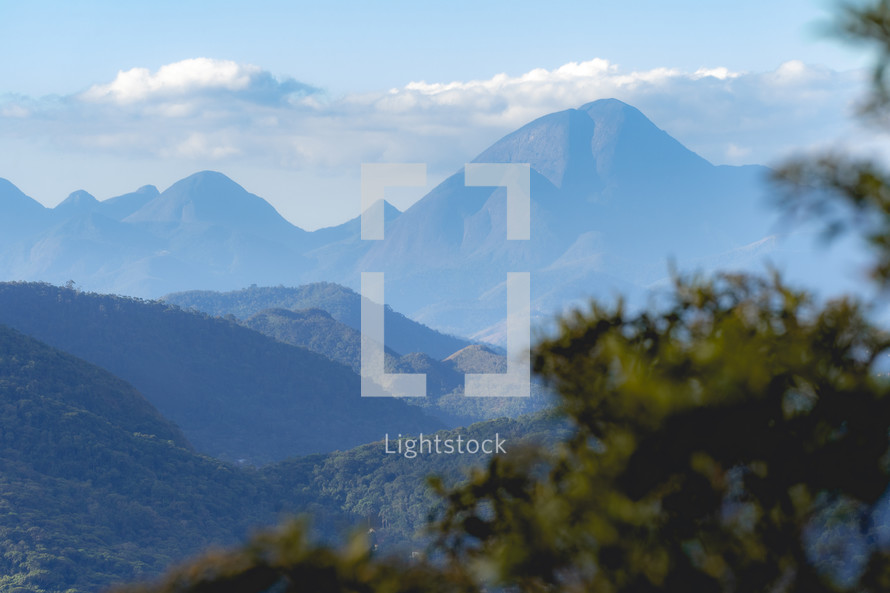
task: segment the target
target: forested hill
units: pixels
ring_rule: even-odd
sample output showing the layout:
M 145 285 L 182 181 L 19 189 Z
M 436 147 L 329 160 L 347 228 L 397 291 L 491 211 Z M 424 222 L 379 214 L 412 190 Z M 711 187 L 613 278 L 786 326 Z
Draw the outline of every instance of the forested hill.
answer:
M 132 386 L 104 370 L 63 352 L 51 348 L 9 327 L 0 325 L 0 395 L 7 406 L 4 413 L 15 413 L 12 408 L 35 405 L 35 409 L 60 406 L 73 412 L 67 416 L 73 418 L 87 415 L 93 420 L 100 419 L 110 429 L 121 430 L 168 442 L 173 446 L 191 450 L 191 446 L 177 426 L 165 418 Z M 2 433 L 2 442 L 14 445 L 24 433 L 16 429 L 16 423 L 4 422 L 8 432 Z M 30 449 L 22 449 L 31 459 L 41 460 L 40 452 Z M 54 463 L 58 460 L 42 459 L 43 463 Z
M 430 432 L 443 426 L 417 408 L 391 398 L 361 398 L 359 377 L 348 368 L 302 348 L 284 344 L 227 320 L 182 310 L 170 304 L 88 293 L 37 283 L 0 283 L 0 322 L 104 368 L 135 386 L 163 415 L 176 423 L 199 451 L 219 458 L 260 464 L 302 454 L 345 449 L 382 438 L 384 432 Z
M 166 295 L 162 300 L 187 309 L 193 309 L 217 316 L 232 315 L 240 319 L 246 319 L 266 309 L 285 309 L 293 311 L 315 308 L 326 311 L 336 320 L 356 330 L 361 330 L 361 296 L 349 288 L 329 282 L 321 282 L 295 287 L 252 287 L 232 292 L 190 291 Z M 384 314 L 384 327 L 386 346 L 403 355 L 415 352 L 422 352 L 440 360 L 471 344 L 467 340 L 439 332 L 386 307 Z
M 131 386 L 98 367 L 54 349 L 6 327 L 0 325 L 0 592 L 99 591 L 113 582 L 144 578 L 211 544 L 235 543 L 257 524 L 273 522 L 276 517 L 268 497 L 258 495 L 258 478 L 245 471 L 225 467 L 219 461 L 195 454 L 180 433 Z M 295 493 L 292 503 L 301 504 Z
M 96 592 L 118 582 L 147 579 L 209 546 L 235 544 L 255 528 L 275 523 L 290 514 L 311 513 L 317 534 L 330 539 L 360 525 L 377 525 L 381 544 L 391 549 L 398 544 L 416 545 L 410 535 L 424 524 L 429 507 L 437 502 L 426 486 L 425 476 L 438 473 L 457 480 L 462 470 L 488 459 L 482 455 L 421 455 L 413 459 L 386 453 L 382 442 L 349 451 L 294 459 L 258 470 L 227 464 L 192 451 L 176 428 L 162 418 L 132 387 L 104 370 L 0 325 L 0 593 Z M 511 449 L 528 435 L 552 434 L 554 423 L 546 417 L 494 421 L 447 433 L 441 437 L 488 438 L 497 432 Z

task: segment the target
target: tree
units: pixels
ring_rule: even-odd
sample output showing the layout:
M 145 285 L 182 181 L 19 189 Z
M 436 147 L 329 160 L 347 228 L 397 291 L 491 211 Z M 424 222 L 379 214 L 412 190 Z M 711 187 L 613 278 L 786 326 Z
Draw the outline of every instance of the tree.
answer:
M 407 564 L 371 555 L 366 546 L 337 551 L 307 543 L 300 528 L 258 538 L 242 550 L 206 558 L 169 576 L 161 591 L 336 591 L 471 591 L 494 585 L 518 591 L 674 592 L 890 590 L 890 551 L 880 545 L 880 503 L 890 483 L 890 385 L 877 366 L 890 347 L 889 334 L 868 322 L 863 307 L 850 297 L 822 305 L 777 278 L 724 275 L 711 279 L 677 278 L 672 302 L 656 310 L 630 314 L 621 302 L 611 307 L 597 305 L 563 319 L 557 336 L 536 346 L 534 367 L 561 395 L 560 411 L 573 423 L 573 434 L 555 450 L 515 450 L 451 489 L 434 482 L 447 504 L 435 527 L 442 561 Z M 890 178 L 878 164 L 829 154 L 819 159 L 790 163 L 779 176 L 801 190 L 787 193 L 784 208 L 820 216 L 831 233 L 854 227 L 876 248 L 875 278 L 883 285 L 890 283 Z M 890 2 L 883 0 L 841 10 L 840 29 L 853 39 L 877 44 L 880 54 L 865 115 L 883 123 L 890 98 L 883 75 L 890 62 Z
M 469 567 L 470 575 L 495 574 L 497 582 L 518 585 L 522 591 L 829 591 L 860 582 L 877 590 L 887 590 L 887 554 L 862 544 L 871 534 L 871 509 L 887 489 L 888 428 L 890 424 L 890 385 L 872 372 L 877 357 L 888 349 L 888 335 L 866 323 L 858 306 L 845 299 L 818 308 L 804 293 L 793 291 L 779 282 L 740 276 L 722 276 L 712 281 L 677 281 L 673 304 L 658 313 L 627 314 L 621 304 L 564 319 L 557 337 L 538 345 L 534 368 L 550 380 L 560 394 L 563 412 L 575 422 L 575 435 L 551 456 L 494 460 L 487 470 L 447 494 L 449 507 L 440 526 L 455 566 Z M 855 545 L 857 554 L 843 570 L 832 570 L 830 561 L 841 556 L 820 551 L 807 541 L 815 537 L 845 553 Z M 859 537 L 849 538 L 851 520 Z

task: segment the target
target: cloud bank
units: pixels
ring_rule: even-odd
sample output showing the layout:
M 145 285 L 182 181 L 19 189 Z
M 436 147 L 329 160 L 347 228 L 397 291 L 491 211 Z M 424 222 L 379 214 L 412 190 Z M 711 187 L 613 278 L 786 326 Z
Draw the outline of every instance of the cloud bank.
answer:
M 141 67 L 119 72 L 109 83 L 97 84 L 74 96 L 39 100 L 16 97 L 0 98 L 0 125 L 16 119 L 16 128 L 78 149 L 128 151 L 165 158 L 225 159 L 248 156 L 273 160 L 277 166 L 296 168 L 336 168 L 366 161 L 393 160 L 423 160 L 444 166 L 467 160 L 497 137 L 541 115 L 611 96 L 641 108 L 656 124 L 717 163 L 767 162 L 795 146 L 807 146 L 843 134 L 860 81 L 859 73 L 840 73 L 794 61 L 766 73 L 733 72 L 721 67 L 690 72 L 664 68 L 627 72 L 603 59 L 570 63 L 552 70 L 536 69 L 517 76 L 498 74 L 489 79 L 443 83 L 419 81 L 378 93 L 331 98 L 315 87 L 291 78 L 281 79 L 255 65 L 197 57 L 166 65 L 154 72 Z
M 259 66 L 209 58 L 193 58 L 164 66 L 153 72 L 142 67 L 121 71 L 111 80 L 71 96 L 35 98 L 0 95 L 0 132 L 7 140 L 40 143 L 58 153 L 139 158 L 193 164 L 191 169 L 210 168 L 225 170 L 235 163 L 316 175 L 356 175 L 362 162 L 427 162 L 432 176 L 448 174 L 506 133 L 542 115 L 611 96 L 637 106 L 659 126 L 692 149 L 716 164 L 773 163 L 794 149 L 824 146 L 836 139 L 856 137 L 856 130 L 850 117 L 865 76 L 860 72 L 838 72 L 796 61 L 786 62 L 771 72 L 738 72 L 715 66 L 690 72 L 667 68 L 628 72 L 604 59 L 568 63 L 552 70 L 536 69 L 518 75 L 498 74 L 483 80 L 440 82 L 416 81 L 381 92 L 332 97 L 308 83 L 270 73 Z

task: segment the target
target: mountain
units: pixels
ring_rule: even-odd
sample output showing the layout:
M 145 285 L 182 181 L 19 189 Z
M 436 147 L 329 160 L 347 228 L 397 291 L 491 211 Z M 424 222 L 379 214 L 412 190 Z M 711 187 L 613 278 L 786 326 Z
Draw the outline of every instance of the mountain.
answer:
M 68 217 L 78 214 L 94 211 L 100 208 L 100 203 L 94 196 L 83 190 L 79 190 L 72 193 L 64 200 L 53 209 L 53 214 L 57 216 Z
M 455 370 L 461 373 L 493 373 L 506 372 L 507 366 L 506 358 L 487 347 L 482 345 L 472 345 L 455 352 L 444 360 L 451 364 Z
M 177 182 L 126 218 L 127 222 L 135 224 L 151 223 L 171 225 L 176 228 L 194 225 L 198 227 L 213 226 L 259 237 L 264 237 L 285 245 L 292 243 L 297 244 L 305 237 L 307 233 L 287 222 L 267 201 L 251 193 L 221 173 L 210 171 L 202 171 Z
M 0 377 L 4 378 L 0 393 L 7 404 L 26 401 L 49 406 L 59 406 L 90 418 L 101 418 L 102 422 L 130 433 L 139 433 L 168 442 L 177 447 L 191 450 L 191 446 L 179 428 L 160 414 L 144 397 L 128 384 L 104 370 L 63 352 L 53 349 L 6 326 L 0 325 Z M 23 432 L 19 433 L 13 423 L 6 423 L 9 438 L 4 439 L 9 443 L 28 436 Z M 52 459 L 42 457 L 32 449 L 18 452 L 32 456 L 32 460 L 53 463 Z M 16 412 L 21 420 L 28 416 L 20 410 Z M 35 399 L 21 399 L 23 394 L 28 394 Z
M 114 197 L 100 202 L 100 207 L 102 214 L 114 220 L 121 221 L 129 216 L 139 210 L 149 202 L 159 196 L 159 192 L 155 186 L 151 185 L 146 185 L 133 192 Z
M 360 241 L 361 227 L 361 216 L 358 216 L 346 222 L 332 227 L 321 228 L 315 231 L 310 234 L 309 241 L 314 248 L 322 248 L 325 246 L 342 242 L 356 243 Z M 384 199 L 384 220 L 385 224 L 391 223 L 400 216 L 402 212 L 397 208 Z
M 170 294 L 163 297 L 163 301 L 187 309 L 193 309 L 214 316 L 232 315 L 239 319 L 246 319 L 266 309 L 283 309 L 294 311 L 316 308 L 325 311 L 335 320 L 357 331 L 361 330 L 361 296 L 351 289 L 332 283 L 313 283 L 293 288 L 281 286 L 273 287 L 260 287 L 254 286 L 233 292 L 192 291 Z M 399 353 L 423 352 L 436 359 L 441 359 L 470 344 L 467 340 L 444 334 L 418 323 L 388 307 L 384 311 L 384 333 L 386 346 Z
M 361 336 L 360 332 L 336 320 L 326 311 L 316 308 L 294 311 L 279 308 L 263 310 L 243 321 L 243 325 L 253 330 L 285 343 L 306 348 L 334 361 L 347 366 L 357 373 L 361 373 Z M 385 350 L 385 367 L 388 372 L 394 372 L 402 357 L 387 346 Z M 404 372 L 422 372 L 413 370 Z
M 6 262 L 13 262 L 24 256 L 22 247 L 16 244 L 38 230 L 49 221 L 49 210 L 36 201 L 26 195 L 7 179 L 0 178 L 0 251 L 0 266 L 10 265 Z
M 285 343 L 306 348 L 350 368 L 356 373 L 360 373 L 361 363 L 361 339 L 358 331 L 336 320 L 326 311 L 316 308 L 293 311 L 286 309 L 276 308 L 262 310 L 243 321 L 243 325 L 253 330 Z M 391 358 L 394 354 L 389 350 L 386 355 Z
M 667 279 L 669 260 L 682 270 L 709 269 L 727 261 L 734 269 L 760 269 L 766 257 L 782 268 L 809 269 L 818 258 L 772 241 L 775 217 L 763 199 L 768 168 L 715 166 L 689 150 L 632 106 L 613 99 L 603 99 L 536 119 L 492 144 L 470 160 L 475 163 L 526 163 L 530 165 L 531 233 L 529 241 L 506 240 L 506 193 L 503 187 L 466 187 L 463 168 L 455 172 L 403 213 L 385 204 L 385 240 L 361 241 L 359 217 L 334 227 L 307 233 L 283 219 L 269 204 L 220 173 L 203 170 L 160 192 L 151 187 L 97 204 L 83 195 L 72 196 L 50 215 L 7 182 L 0 184 L 0 216 L 15 231 L 0 240 L 0 278 L 66 282 L 71 278 L 86 289 L 150 297 L 192 289 L 227 291 L 252 285 L 297 285 L 328 280 L 357 290 L 362 271 L 385 272 L 387 304 L 411 318 L 448 333 L 504 341 L 506 273 L 531 273 L 532 318 L 541 321 L 592 296 L 611 299 L 618 292 L 636 304 L 644 303 L 650 288 Z M 463 346 L 426 353 L 435 358 L 446 356 Z M 425 351 L 392 344 L 395 351 Z M 103 251 L 110 256 L 104 266 L 96 255 Z
M 414 538 L 437 499 L 424 478 L 433 473 L 457 481 L 465 469 L 487 461 L 486 455 L 420 455 L 415 458 L 387 453 L 383 441 L 336 453 L 290 459 L 261 469 L 232 465 L 194 452 L 178 428 L 167 420 L 133 387 L 102 369 L 0 324 L 0 591 L 20 593 L 87 592 L 104 590 L 115 583 L 149 579 L 205 548 L 236 545 L 252 531 L 296 513 L 311 513 L 317 536 L 331 540 L 359 526 L 375 525 L 382 548 L 419 547 Z M 565 427 L 544 415 L 512 421 L 503 419 L 439 434 L 441 438 L 485 439 L 497 434 L 509 449 L 528 439 L 553 440 Z
M 295 281 L 306 275 L 306 262 L 301 254 L 309 247 L 306 232 L 288 223 L 265 201 L 218 172 L 203 171 L 187 177 L 160 193 L 153 185 L 101 202 L 83 190 L 75 192 L 50 212 L 3 179 L 0 185 L 0 231 L 7 230 L 0 239 L 0 279 L 63 282 L 72 279 L 92 290 L 140 296 L 158 296 L 173 289 L 199 286 L 207 288 L 234 288 L 257 282 Z
M 545 409 L 552 404 L 552 395 L 536 382 L 533 386 L 531 398 L 489 398 L 477 399 L 464 397 L 464 378 L 466 373 L 504 373 L 507 365 L 505 356 L 483 345 L 469 345 L 442 360 L 436 359 L 422 352 L 413 352 L 401 355 L 388 347 L 385 354 L 385 370 L 391 373 L 426 374 L 427 398 L 406 398 L 406 403 L 421 407 L 427 414 L 440 420 L 447 426 L 455 427 L 500 417 L 516 417 Z M 245 326 L 283 342 L 297 346 L 301 346 L 348 366 L 355 372 L 360 373 L 361 355 L 361 337 L 358 331 L 336 320 L 327 312 L 317 308 L 304 310 L 270 309 L 261 311 L 242 322 Z
M 181 432 L 131 386 L 102 369 L 39 342 L 5 326 L 0 326 L 0 591 L 103 591 L 112 583 L 155 576 L 170 565 L 210 545 L 232 545 L 245 537 L 251 528 L 276 521 L 276 512 L 268 497 L 257 497 L 254 476 L 221 466 L 220 461 L 196 455 Z M 294 502 L 303 500 L 294 492 Z
M 393 398 L 361 398 L 359 377 L 348 368 L 307 350 L 282 343 L 229 321 L 179 309 L 169 304 L 94 294 L 43 284 L 0 284 L 0 322 L 106 369 L 135 386 L 162 414 L 176 423 L 199 452 L 228 460 L 261 464 L 295 455 L 343 449 L 380 438 L 384 432 L 433 431 L 443 424 L 423 414 L 421 410 Z
M 11 219 L 21 223 L 28 223 L 29 221 L 37 219 L 46 213 L 46 208 L 38 202 L 27 196 L 7 179 L 0 178 L 0 206 L 7 220 Z
M 527 241 L 506 241 L 506 196 L 504 188 L 465 187 L 463 170 L 450 177 L 406 211 L 386 229 L 386 238 L 370 246 L 355 268 L 386 272 L 387 302 L 422 322 L 456 333 L 473 335 L 505 318 L 504 280 L 508 271 L 531 271 L 533 315 L 546 317 L 582 296 L 619 290 L 639 299 L 647 286 L 666 276 L 669 256 L 681 266 L 702 257 L 744 247 L 770 233 L 769 218 L 758 200 L 767 171 L 764 167 L 716 167 L 691 152 L 630 106 L 615 100 L 602 100 L 534 120 L 480 153 L 472 162 L 530 163 L 532 237 Z

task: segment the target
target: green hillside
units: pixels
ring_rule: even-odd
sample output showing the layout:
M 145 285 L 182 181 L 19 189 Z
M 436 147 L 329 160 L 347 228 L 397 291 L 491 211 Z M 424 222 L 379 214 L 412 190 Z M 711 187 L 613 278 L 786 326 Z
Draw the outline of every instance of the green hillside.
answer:
M 239 319 L 246 319 L 266 309 L 287 309 L 293 311 L 316 308 L 326 311 L 336 320 L 356 330 L 360 330 L 361 296 L 354 291 L 334 283 L 322 282 L 296 287 L 252 287 L 232 292 L 190 291 L 166 295 L 163 300 L 187 309 L 194 309 L 215 316 L 232 315 Z M 418 323 L 387 307 L 384 314 L 386 345 L 396 352 L 403 354 L 423 352 L 436 359 L 442 359 L 471 344 L 467 340 L 444 334 Z
M 258 494 L 257 477 L 194 453 L 178 429 L 163 419 L 138 392 L 106 371 L 47 346 L 6 327 L 0 325 L 0 591 L 96 591 L 114 582 L 155 575 L 173 562 L 213 544 L 232 544 L 245 536 L 253 526 L 274 522 L 277 517 L 272 505 Z
M 359 331 L 336 320 L 325 310 L 316 308 L 296 311 L 278 308 L 264 310 L 252 315 L 241 323 L 247 327 L 284 343 L 303 347 L 349 367 L 356 373 L 360 373 L 361 361 L 361 340 Z M 386 355 L 389 360 L 395 355 L 391 349 L 387 349 Z
M 208 546 L 233 545 L 259 526 L 272 524 L 291 514 L 309 513 L 319 536 L 330 540 L 353 527 L 375 526 L 380 534 L 380 545 L 388 549 L 421 545 L 412 536 L 425 522 L 427 510 L 435 503 L 424 478 L 433 473 L 459 480 L 461 470 L 487 459 L 482 455 L 420 455 L 414 458 L 386 453 L 382 442 L 347 451 L 294 459 L 259 470 L 234 466 L 193 452 L 177 428 L 163 419 L 135 389 L 103 370 L 0 325 L 0 593 L 96 592 L 114 583 L 148 579 Z M 439 435 L 483 439 L 497 432 L 512 448 L 521 435 L 550 430 L 549 420 L 538 418 L 519 421 L 503 420 Z
M 258 465 L 296 455 L 346 449 L 379 439 L 386 432 L 431 431 L 444 426 L 417 408 L 391 398 L 361 398 L 358 376 L 349 369 L 318 354 L 277 341 L 227 320 L 184 311 L 170 304 L 114 296 L 90 294 L 44 284 L 28 283 L 1 283 L 0 288 L 0 322 L 108 370 L 135 386 L 163 415 L 176 423 L 198 451 L 223 459 Z
M 506 371 L 506 358 L 483 345 L 470 345 L 442 360 L 437 360 L 424 353 L 415 352 L 400 355 L 388 347 L 386 353 L 386 371 L 393 373 L 422 373 L 427 375 L 427 398 L 408 398 L 405 402 L 419 407 L 451 428 L 505 416 L 513 418 L 549 407 L 552 398 L 540 384 L 533 384 L 531 398 L 467 398 L 463 396 L 464 377 L 466 373 L 501 373 Z M 242 322 L 247 327 L 291 345 L 301 346 L 348 366 L 356 373 L 360 373 L 361 349 L 361 337 L 358 331 L 334 319 L 332 315 L 321 309 L 312 309 L 293 311 L 286 309 L 268 309 L 255 314 Z

